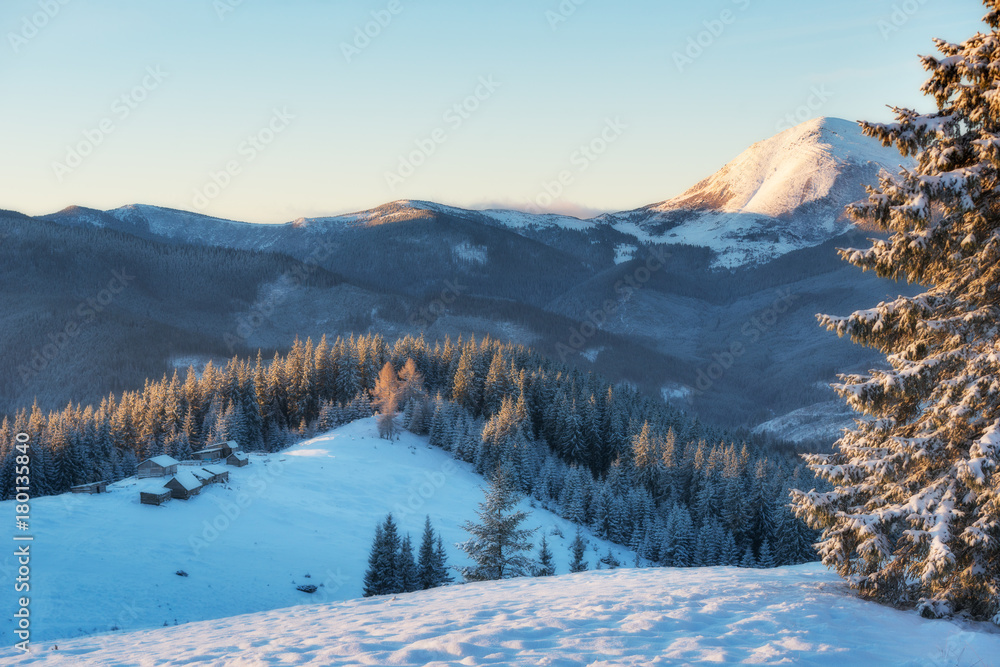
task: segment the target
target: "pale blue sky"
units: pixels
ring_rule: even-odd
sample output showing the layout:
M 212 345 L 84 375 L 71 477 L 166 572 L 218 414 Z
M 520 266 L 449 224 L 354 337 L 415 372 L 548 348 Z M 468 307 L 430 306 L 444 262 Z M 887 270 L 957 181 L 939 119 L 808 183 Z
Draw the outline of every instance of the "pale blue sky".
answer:
M 960 41 L 978 29 L 985 8 L 976 0 L 845 0 L 817 3 L 798 0 L 710 0 L 706 2 L 562 0 L 576 10 L 556 24 L 560 1 L 370 0 L 359 2 L 308 0 L 5 0 L 0 6 L 3 143 L 0 155 L 0 207 L 40 215 L 74 204 L 104 209 L 131 203 L 157 204 L 257 222 L 276 222 L 361 209 L 402 198 L 428 199 L 460 206 L 528 207 L 563 170 L 571 176 L 551 208 L 584 212 L 628 209 L 669 198 L 710 174 L 754 142 L 773 135 L 784 118 L 812 99 L 808 115 L 886 120 L 888 103 L 930 108 L 917 90 L 925 77 L 916 54 L 933 52 L 932 37 Z M 346 57 L 342 51 L 372 19 L 372 11 L 392 18 L 367 45 Z M 435 148 L 405 179 L 386 179 L 419 142 Z M 674 57 L 700 36 L 704 52 L 679 68 Z M 613 141 L 593 160 L 576 151 L 602 135 Z M 246 139 L 272 124 L 274 141 L 255 149 Z M 462 117 L 450 109 L 478 90 L 480 97 Z M 82 144 L 83 155 L 77 165 L 66 149 Z M 481 77 L 499 84 L 493 92 L 479 83 Z M 294 115 L 292 120 L 274 118 L 274 109 Z M 147 74 L 150 68 L 167 74 L 161 81 Z M 213 180 L 230 162 L 234 173 Z M 605 129 L 616 118 L 624 128 Z

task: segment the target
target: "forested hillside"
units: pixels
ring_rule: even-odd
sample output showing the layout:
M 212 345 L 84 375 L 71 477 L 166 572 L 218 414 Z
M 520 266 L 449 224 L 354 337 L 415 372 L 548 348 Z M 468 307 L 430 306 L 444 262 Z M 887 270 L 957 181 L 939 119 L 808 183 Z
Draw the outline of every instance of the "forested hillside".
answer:
M 143 390 L 110 395 L 95 406 L 68 405 L 63 411 L 46 413 L 36 406 L 0 423 L 0 489 L 10 498 L 14 477 L 13 433 L 28 432 L 32 442 L 35 494 L 65 493 L 71 485 L 101 479 L 112 481 L 134 474 L 138 460 L 164 453 L 183 458 L 210 441 L 234 438 L 250 451 L 277 451 L 297 438 L 370 414 L 380 372 L 404 371 L 415 387 L 400 407 L 403 427 L 430 435 L 430 441 L 489 476 L 503 462 L 513 466 L 521 490 L 573 521 L 591 526 L 598 535 L 633 548 L 644 558 L 666 565 L 736 564 L 769 566 L 812 559 L 812 533 L 788 512 L 787 489 L 813 484 L 792 450 L 753 438 L 709 428 L 656 400 L 545 358 L 527 348 L 488 339 L 427 344 L 423 339 L 404 337 L 391 344 L 376 335 L 314 343 L 296 340 L 288 354 L 266 361 L 233 358 L 223 370 L 208 364 L 200 376 L 193 369 L 147 383 Z

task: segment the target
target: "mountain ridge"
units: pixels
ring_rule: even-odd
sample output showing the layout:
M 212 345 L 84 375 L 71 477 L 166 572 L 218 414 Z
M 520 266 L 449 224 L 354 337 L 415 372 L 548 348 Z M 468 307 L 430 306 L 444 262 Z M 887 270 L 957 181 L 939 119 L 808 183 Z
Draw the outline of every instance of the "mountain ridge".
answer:
M 864 185 L 874 183 L 879 173 L 894 162 L 903 162 L 895 152 L 864 136 L 855 124 L 836 118 L 818 118 L 801 124 L 750 146 L 719 170 L 676 197 L 636 209 L 605 214 L 586 219 L 554 213 L 534 213 L 513 209 L 468 209 L 420 199 L 399 199 L 372 208 L 333 216 L 304 217 L 273 224 L 249 223 L 183 210 L 145 204 L 133 204 L 103 211 L 72 206 L 41 218 L 65 224 L 89 222 L 147 236 L 245 248 L 267 249 L 292 228 L 333 234 L 357 227 L 427 219 L 444 215 L 500 227 L 528 235 L 555 229 L 599 235 L 614 230 L 620 244 L 679 244 L 710 248 L 716 255 L 714 267 L 729 268 L 764 263 L 790 251 L 819 244 L 852 228 L 842 211 L 845 205 L 864 198 Z M 258 237 L 257 241 L 234 238 L 235 233 Z
M 753 426 L 835 397 L 825 386 L 841 371 L 863 371 L 880 361 L 879 354 L 830 336 L 815 325 L 815 312 L 847 313 L 899 295 L 903 287 L 856 270 L 837 258 L 836 246 L 863 244 L 865 233 L 843 218 L 843 205 L 856 200 L 890 160 L 890 154 L 844 120 L 819 119 L 761 142 L 733 162 L 758 165 L 739 178 L 732 167 L 688 189 L 688 209 L 670 208 L 672 199 L 641 209 L 589 218 L 496 209 L 470 210 L 412 198 L 332 217 L 303 218 L 279 224 L 253 224 L 143 204 L 102 211 L 77 207 L 34 218 L 12 213 L 0 220 L 0 232 L 9 236 L 0 253 L 8 262 L 8 310 L 0 321 L 12 333 L 3 363 L 15 378 L 0 388 L 0 402 L 12 409 L 37 397 L 50 408 L 95 396 L 78 391 L 86 376 L 106 377 L 108 364 L 130 371 L 93 389 L 98 394 L 124 388 L 173 368 L 176 359 L 201 359 L 286 349 L 295 337 L 376 332 L 393 339 L 404 335 L 501 337 L 634 386 L 720 424 Z M 106 272 L 124 263 L 140 272 L 140 289 L 128 289 L 102 318 L 73 341 L 79 355 L 64 355 L 45 371 L 18 384 L 16 369 L 75 317 L 72 300 L 92 295 L 78 286 L 107 282 Z M 721 353 L 743 337 L 743 324 L 770 308 L 779 294 L 796 294 L 794 305 L 719 378 L 708 392 L 695 392 L 698 379 Z M 768 178 L 784 178 L 758 166 L 779 166 L 785 152 L 813 162 L 822 177 L 806 174 L 795 193 L 766 201 Z M 60 248 L 58 270 L 16 271 L 19 256 L 42 243 Z M 689 202 L 692 191 L 707 197 L 725 190 L 728 203 L 698 210 Z M 128 331 L 157 344 L 127 351 L 118 339 Z M 669 259 L 650 272 L 647 262 L 653 253 Z M 156 277 L 164 265 L 174 272 L 168 284 Z M 175 254 L 179 247 L 186 258 L 183 270 Z M 130 246 L 130 237 L 155 244 Z M 779 217 L 758 214 L 762 206 Z M 96 252 L 100 259 L 78 260 Z

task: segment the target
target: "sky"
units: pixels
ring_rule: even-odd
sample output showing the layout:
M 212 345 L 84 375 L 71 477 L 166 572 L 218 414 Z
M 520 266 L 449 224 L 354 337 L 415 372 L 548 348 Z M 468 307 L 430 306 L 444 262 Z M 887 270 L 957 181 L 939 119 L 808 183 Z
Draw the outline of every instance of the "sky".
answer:
M 510 0 L 495 3 L 464 0 L 170 0 L 5 0 L 0 6 L 0 78 L 3 82 L 0 207 L 38 216 L 75 204 L 104 210 L 138 202 L 234 219 L 268 223 L 360 210 L 398 199 L 421 199 L 470 208 L 504 207 L 585 215 L 630 209 L 671 198 L 718 169 L 754 142 L 817 115 L 888 122 L 893 117 L 887 105 L 933 109 L 918 89 L 926 77 L 917 55 L 934 53 L 933 38 L 961 41 L 982 28 L 983 4 L 974 0 L 837 0 L 819 3 L 796 0 Z

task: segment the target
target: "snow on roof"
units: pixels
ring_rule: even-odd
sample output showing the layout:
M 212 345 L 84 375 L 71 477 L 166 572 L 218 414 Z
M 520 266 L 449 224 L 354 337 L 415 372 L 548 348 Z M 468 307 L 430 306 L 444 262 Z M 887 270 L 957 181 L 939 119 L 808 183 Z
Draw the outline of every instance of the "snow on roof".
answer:
M 226 447 L 233 449 L 240 449 L 239 445 L 236 441 L 232 440 L 222 441 L 207 444 L 204 451 L 218 449 Z
M 231 454 L 231 456 L 236 458 L 239 460 L 248 460 L 248 455 L 245 453 L 241 451 L 236 451 Z
M 149 459 L 148 460 L 162 467 L 167 467 L 179 464 L 179 461 L 167 455 L 162 455 Z
M 223 449 L 223 445 L 213 445 L 211 446 L 194 452 L 194 454 L 205 453 L 220 451 Z
M 225 474 L 229 471 L 226 467 L 218 465 L 208 465 L 201 468 L 213 475 Z
M 159 484 L 153 484 L 139 490 L 142 493 L 149 493 L 159 495 L 166 493 L 171 493 L 170 489 L 166 488 Z
M 187 470 L 182 470 L 176 474 L 172 479 L 175 480 L 186 490 L 190 491 L 201 487 L 202 485 L 195 475 L 191 472 Z
M 208 480 L 214 475 L 203 468 L 192 468 L 191 472 L 194 476 L 200 480 Z

